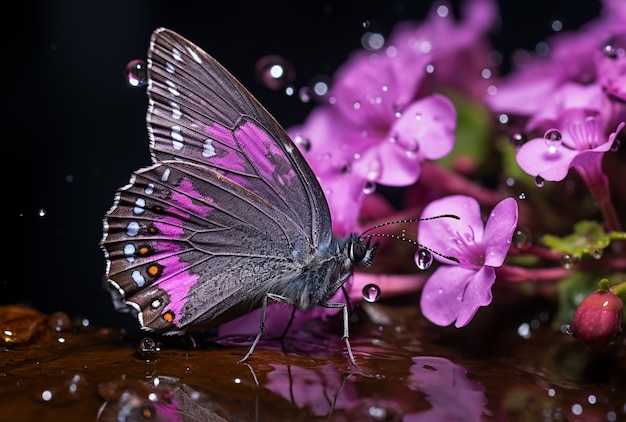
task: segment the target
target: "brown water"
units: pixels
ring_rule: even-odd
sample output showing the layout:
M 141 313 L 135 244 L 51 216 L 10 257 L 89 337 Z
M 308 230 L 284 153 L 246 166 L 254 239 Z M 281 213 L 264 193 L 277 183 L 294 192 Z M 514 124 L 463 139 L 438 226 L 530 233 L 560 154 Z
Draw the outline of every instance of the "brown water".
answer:
M 468 327 L 461 329 L 435 327 L 424 320 L 409 297 L 400 302 L 364 303 L 356 307 L 351 325 L 351 342 L 359 366 L 375 375 L 362 374 L 349 365 L 341 335 L 341 318 L 310 322 L 304 329 L 294 330 L 283 341 L 264 339 L 247 363 L 236 363 L 248 350 L 246 345 L 232 346 L 243 339 L 225 339 L 219 344 L 209 339 L 193 342 L 188 337 L 146 339 L 146 335 L 72 321 L 61 312 L 50 317 L 21 307 L 0 306 L 0 322 L 4 349 L 0 357 L 0 420 L 13 421 L 292 421 L 328 420 L 339 421 L 484 421 L 626 421 L 626 335 L 603 351 L 593 351 L 550 326 L 552 305 L 542 298 L 529 298 L 516 305 L 496 304 L 480 312 Z

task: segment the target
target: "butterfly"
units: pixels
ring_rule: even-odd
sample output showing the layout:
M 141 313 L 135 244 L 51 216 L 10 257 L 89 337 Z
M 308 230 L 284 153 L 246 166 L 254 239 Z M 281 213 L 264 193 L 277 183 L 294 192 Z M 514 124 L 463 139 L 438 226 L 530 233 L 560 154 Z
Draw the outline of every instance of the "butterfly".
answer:
M 261 307 L 260 329 L 243 361 L 248 359 L 261 338 L 268 301 L 282 302 L 300 311 L 308 311 L 317 306 L 343 309 L 343 335 L 350 361 L 358 368 L 348 340 L 348 310 L 346 304 L 329 301 L 351 276 L 355 267 L 371 265 L 378 245 L 355 233 L 343 238 L 333 234 L 329 207 L 319 182 L 295 144 L 268 111 L 216 60 L 196 45 L 169 29 L 159 28 L 152 34 L 147 61 L 148 127 L 152 165 L 133 172 L 129 183 L 116 193 L 113 205 L 104 218 L 101 244 L 106 260 L 106 277 L 114 293 L 137 318 L 142 329 L 168 333 L 202 331 L 215 327 Z

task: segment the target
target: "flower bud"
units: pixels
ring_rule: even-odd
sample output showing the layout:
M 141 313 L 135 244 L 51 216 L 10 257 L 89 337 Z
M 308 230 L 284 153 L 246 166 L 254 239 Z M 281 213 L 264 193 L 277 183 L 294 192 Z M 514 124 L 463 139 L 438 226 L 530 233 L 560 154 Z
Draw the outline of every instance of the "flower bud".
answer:
M 610 291 L 601 291 L 599 290 L 592 293 L 585 298 L 576 309 L 573 321 L 570 328 L 572 334 L 585 344 L 591 347 L 598 348 L 604 347 L 614 340 L 617 333 L 621 331 L 621 326 L 623 303 L 621 299 Z

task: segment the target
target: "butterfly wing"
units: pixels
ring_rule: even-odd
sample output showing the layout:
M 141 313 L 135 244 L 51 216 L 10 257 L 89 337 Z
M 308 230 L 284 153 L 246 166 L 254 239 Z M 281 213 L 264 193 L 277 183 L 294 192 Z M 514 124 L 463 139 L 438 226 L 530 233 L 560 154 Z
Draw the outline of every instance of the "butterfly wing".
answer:
M 213 58 L 191 42 L 172 31 L 162 28 L 153 33 L 148 58 L 148 94 L 149 98 L 148 127 L 151 139 L 151 153 L 155 162 L 173 159 L 201 164 L 221 173 L 235 182 L 247 188 L 278 207 L 310 232 L 309 237 L 314 245 L 329 242 L 332 235 L 330 228 L 330 214 L 327 203 L 316 177 L 292 141 L 278 123 L 250 93 L 224 68 Z
M 297 278 L 318 249 L 327 247 L 332 237 L 329 210 L 317 179 L 291 140 L 264 108 L 214 59 L 186 39 L 166 29 L 158 29 L 153 34 L 149 51 L 148 78 L 149 113 L 147 117 L 154 165 L 134 173 L 129 184 L 118 192 L 113 206 L 105 218 L 102 244 L 107 260 L 107 277 L 128 305 L 136 309 L 142 327 L 167 331 L 208 328 L 229 320 L 259 306 L 261 298 L 276 284 Z

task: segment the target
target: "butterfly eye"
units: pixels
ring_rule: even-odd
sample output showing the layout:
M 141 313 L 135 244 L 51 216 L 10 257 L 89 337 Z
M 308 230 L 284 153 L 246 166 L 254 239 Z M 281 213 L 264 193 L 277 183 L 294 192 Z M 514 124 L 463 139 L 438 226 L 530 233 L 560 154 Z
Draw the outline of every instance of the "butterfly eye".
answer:
M 350 250 L 350 259 L 354 262 L 361 262 L 365 257 L 367 253 L 367 248 L 365 244 L 359 240 L 356 240 L 351 243 Z

